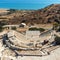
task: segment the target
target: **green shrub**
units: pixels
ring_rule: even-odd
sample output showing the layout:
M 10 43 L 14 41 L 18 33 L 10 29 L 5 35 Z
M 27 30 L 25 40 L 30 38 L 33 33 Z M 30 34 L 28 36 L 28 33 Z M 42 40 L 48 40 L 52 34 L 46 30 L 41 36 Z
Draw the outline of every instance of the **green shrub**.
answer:
M 59 26 L 57 30 L 56 28 L 56 32 L 60 32 L 60 28 Z
M 0 22 L 0 26 L 3 26 L 8 24 L 7 21 L 3 20 L 1 21 Z
M 59 25 L 59 24 L 55 22 L 53 25 L 53 30 L 57 30 L 57 28 Z
M 29 30 L 34 31 L 39 30 L 36 28 L 29 28 Z
M 42 32 L 46 30 L 42 28 L 38 28 L 34 27 L 36 28 L 29 28 L 29 30 L 34 31 L 38 31 Z
M 55 39 L 56 44 L 59 45 L 60 45 L 60 37 L 56 36 Z
M 4 31 L 3 30 L 3 27 L 1 25 L 0 27 L 0 32 Z
M 12 30 L 16 30 L 16 27 L 12 27 Z
M 46 30 L 42 28 L 39 28 L 40 32 L 42 32 Z

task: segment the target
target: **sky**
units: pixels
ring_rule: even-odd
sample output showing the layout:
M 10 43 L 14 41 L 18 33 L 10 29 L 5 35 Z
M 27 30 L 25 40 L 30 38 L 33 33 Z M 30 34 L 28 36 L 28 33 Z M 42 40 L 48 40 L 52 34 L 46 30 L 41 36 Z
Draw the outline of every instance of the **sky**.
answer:
M 0 0 L 0 8 L 6 8 L 10 9 L 8 8 L 17 9 L 40 9 L 45 7 L 51 4 L 60 4 L 60 0 Z

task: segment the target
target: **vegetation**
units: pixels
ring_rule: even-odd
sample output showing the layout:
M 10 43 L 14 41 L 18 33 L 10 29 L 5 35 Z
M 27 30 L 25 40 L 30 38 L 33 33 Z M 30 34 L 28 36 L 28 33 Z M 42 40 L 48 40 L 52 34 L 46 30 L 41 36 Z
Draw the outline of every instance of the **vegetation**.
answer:
M 3 27 L 1 25 L 0 27 L 0 32 L 4 31 L 3 30 Z
M 55 22 L 53 25 L 53 29 L 57 31 L 57 32 L 60 31 L 60 24 L 59 24 Z
M 44 8 L 44 11 L 46 11 L 55 4 L 50 4 L 52 5 L 48 5 L 48 6 Z
M 3 27 L 3 26 L 8 24 L 7 23 L 5 20 L 1 20 L 3 21 L 0 21 L 0 32 L 2 32 L 4 28 Z
M 46 30 L 42 28 L 38 28 L 34 27 L 36 28 L 29 28 L 29 30 L 34 31 L 38 31 L 42 32 Z
M 3 20 L 1 21 L 0 22 L 0 26 L 3 26 L 8 24 L 7 21 Z
M 55 22 L 53 25 L 53 29 L 56 30 L 58 29 L 56 28 L 60 25 L 59 24 Z
M 8 11 L 14 12 L 17 10 L 15 9 L 11 9 Z
M 9 14 L 4 16 L 4 14 L 1 15 L 5 17 L 0 17 L 0 19 L 5 20 L 7 19 L 8 24 L 20 24 L 21 22 L 25 22 L 26 24 L 30 24 L 32 22 L 34 24 L 41 24 L 54 23 L 55 22 L 60 23 L 60 11 L 59 7 L 60 9 L 60 4 L 54 4 L 50 5 L 44 8 L 37 10 L 23 10 L 11 9 L 7 10 L 10 11 L 6 13 Z M 33 12 L 33 13 L 32 14 L 32 12 Z M 13 13 L 14 13 L 14 14 L 13 15 Z M 9 15 L 10 14 L 12 15 Z
M 57 32 L 60 32 L 60 26 L 59 29 L 58 28 Z
M 42 32 L 46 30 L 42 28 L 39 28 L 40 32 Z
M 16 30 L 16 27 L 12 27 L 12 30 Z
M 16 9 L 10 9 L 7 11 L 10 11 L 6 14 L 10 14 L 13 13 L 17 11 Z
M 60 37 L 56 36 L 55 39 L 56 44 L 59 45 L 60 45 Z

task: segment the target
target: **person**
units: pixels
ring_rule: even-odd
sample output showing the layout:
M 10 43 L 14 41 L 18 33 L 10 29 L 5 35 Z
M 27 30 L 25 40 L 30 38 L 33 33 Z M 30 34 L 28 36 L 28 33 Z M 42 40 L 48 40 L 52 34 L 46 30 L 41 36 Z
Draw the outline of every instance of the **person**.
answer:
M 50 52 L 47 52 L 48 55 L 50 55 Z
M 48 40 L 44 40 L 42 44 L 43 45 L 47 44 L 49 41 Z

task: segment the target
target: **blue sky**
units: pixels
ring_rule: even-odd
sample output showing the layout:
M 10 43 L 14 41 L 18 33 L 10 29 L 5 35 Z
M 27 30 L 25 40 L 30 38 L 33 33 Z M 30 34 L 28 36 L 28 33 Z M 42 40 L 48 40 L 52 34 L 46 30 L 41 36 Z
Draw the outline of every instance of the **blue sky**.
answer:
M 36 9 L 45 8 L 43 7 L 47 6 L 51 4 L 56 4 L 54 3 L 59 4 L 60 4 L 60 0 L 0 0 L 0 8 L 9 8 L 22 9 Z

